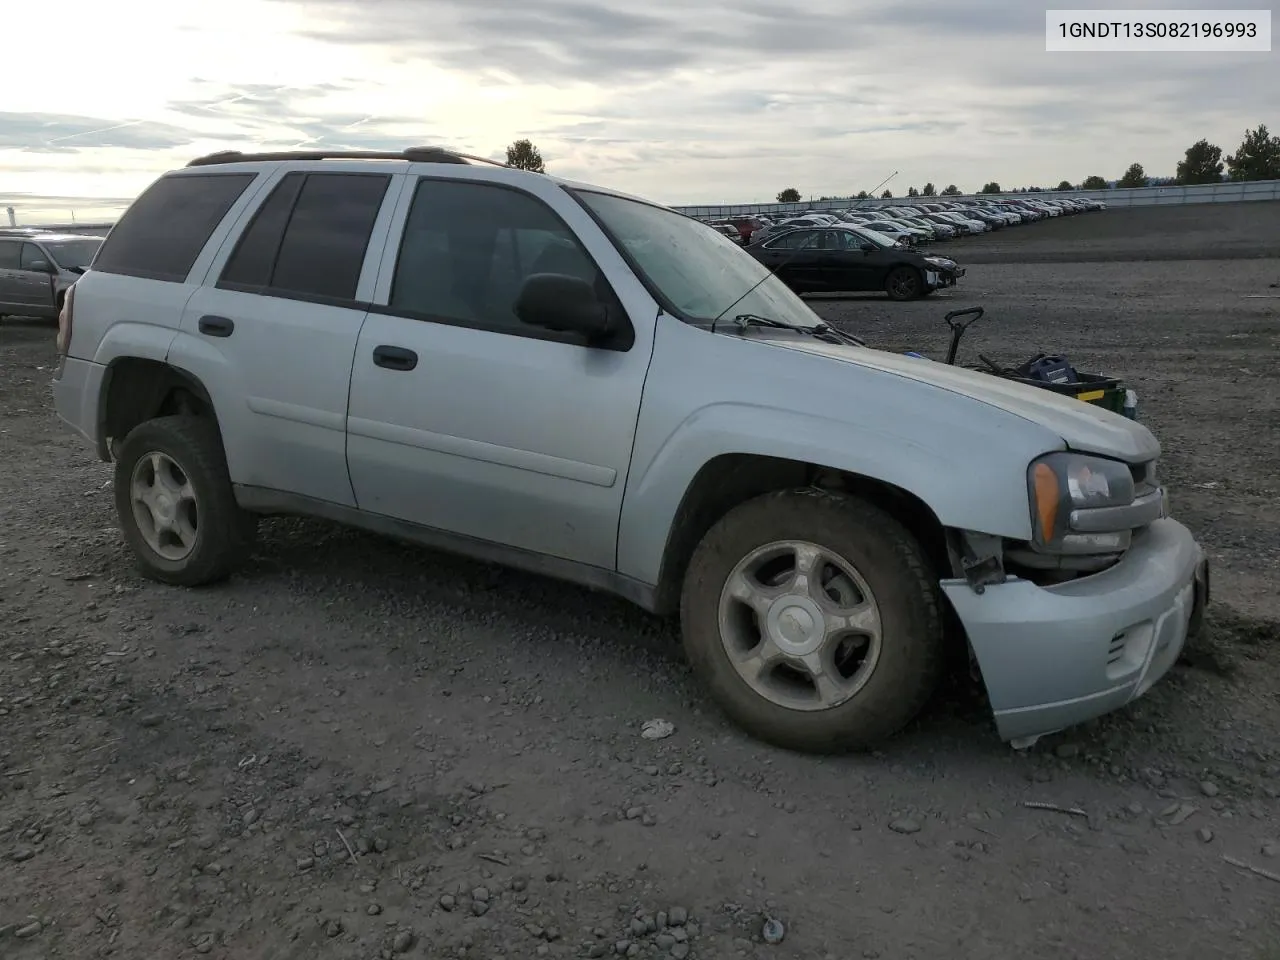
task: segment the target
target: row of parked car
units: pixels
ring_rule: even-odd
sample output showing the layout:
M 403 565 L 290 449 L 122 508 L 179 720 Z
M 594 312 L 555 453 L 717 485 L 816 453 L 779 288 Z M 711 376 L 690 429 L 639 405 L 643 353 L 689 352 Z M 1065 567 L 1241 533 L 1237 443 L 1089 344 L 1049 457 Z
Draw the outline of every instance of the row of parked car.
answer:
M 905 204 L 857 204 L 846 210 L 809 211 L 782 216 L 758 215 L 704 219 L 712 228 L 744 245 L 758 242 L 788 230 L 846 223 L 863 226 L 908 245 L 958 238 L 1049 218 L 1106 209 L 1105 202 L 1089 198 L 1047 198 L 1028 197 L 1013 199 L 926 200 Z

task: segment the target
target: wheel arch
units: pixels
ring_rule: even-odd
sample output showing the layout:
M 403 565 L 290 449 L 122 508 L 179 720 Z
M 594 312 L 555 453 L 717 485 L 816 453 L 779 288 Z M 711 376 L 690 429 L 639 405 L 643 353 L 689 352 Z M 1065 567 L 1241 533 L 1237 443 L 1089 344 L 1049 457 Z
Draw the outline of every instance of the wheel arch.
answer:
M 916 494 L 892 483 L 871 476 L 801 460 L 733 452 L 714 457 L 700 468 L 677 507 L 663 552 L 654 601 L 655 611 L 663 615 L 674 613 L 678 607 L 681 587 L 692 553 L 711 527 L 733 508 L 756 497 L 784 489 L 811 486 L 855 496 L 883 510 L 904 525 L 920 545 L 936 574 L 948 577 L 954 565 L 947 529 L 932 508 Z
M 107 366 L 100 390 L 98 436 L 99 453 L 105 461 L 113 459 L 115 449 L 123 438 L 140 423 L 162 416 L 183 413 L 209 419 L 220 432 L 216 408 L 208 390 L 197 376 L 164 361 L 126 356 L 114 359 Z

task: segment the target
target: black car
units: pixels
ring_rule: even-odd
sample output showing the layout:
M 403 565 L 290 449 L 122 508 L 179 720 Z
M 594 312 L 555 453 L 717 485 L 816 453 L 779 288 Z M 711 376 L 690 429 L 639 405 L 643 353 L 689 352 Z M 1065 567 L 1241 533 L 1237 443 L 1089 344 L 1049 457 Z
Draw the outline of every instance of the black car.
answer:
M 950 259 L 918 253 L 873 230 L 848 225 L 795 229 L 749 245 L 744 249 L 772 271 L 796 293 L 884 291 L 894 300 L 909 300 L 928 295 L 941 288 L 953 285 L 966 272 Z

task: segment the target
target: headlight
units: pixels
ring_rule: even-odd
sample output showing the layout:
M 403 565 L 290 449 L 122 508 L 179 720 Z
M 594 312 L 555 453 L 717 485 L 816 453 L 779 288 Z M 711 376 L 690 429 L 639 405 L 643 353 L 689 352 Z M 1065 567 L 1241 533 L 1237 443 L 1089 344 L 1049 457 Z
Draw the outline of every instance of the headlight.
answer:
M 1034 462 L 1029 469 L 1028 480 L 1036 545 L 1049 552 L 1064 554 L 1096 554 L 1122 552 L 1130 545 L 1132 529 L 1138 525 L 1129 514 L 1135 503 L 1135 483 L 1128 464 L 1102 458 L 1062 452 L 1047 455 Z

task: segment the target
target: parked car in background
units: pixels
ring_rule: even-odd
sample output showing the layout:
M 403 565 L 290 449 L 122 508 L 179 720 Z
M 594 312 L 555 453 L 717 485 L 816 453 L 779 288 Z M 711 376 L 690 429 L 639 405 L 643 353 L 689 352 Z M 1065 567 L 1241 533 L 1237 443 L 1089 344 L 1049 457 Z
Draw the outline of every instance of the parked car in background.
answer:
M 747 252 L 773 271 L 793 290 L 799 293 L 872 291 L 884 290 L 893 300 L 910 300 L 929 295 L 938 289 L 955 284 L 965 271 L 951 259 L 922 254 L 903 245 L 887 234 L 849 225 L 795 230 L 747 247 Z
M 827 225 L 826 220 L 809 216 L 784 219 L 769 225 L 753 234 L 753 240 L 761 240 L 788 230 L 804 227 L 813 227 Z
M 865 222 L 866 228 L 873 230 L 896 240 L 915 244 L 927 238 L 924 231 L 887 218 Z
M 720 221 L 710 223 L 709 226 L 714 230 L 730 239 L 735 243 L 744 244 L 745 242 L 738 227 L 728 222 Z
M 0 314 L 50 319 L 57 318 L 67 290 L 87 270 L 104 238 L 42 232 L 8 235 L 0 234 Z
M 906 218 L 905 222 L 910 225 L 929 230 L 934 238 L 944 240 L 953 239 L 959 233 L 956 227 L 948 224 L 931 222 L 923 216 Z

